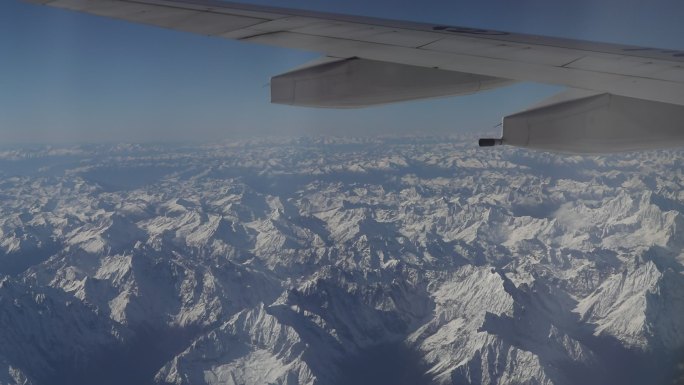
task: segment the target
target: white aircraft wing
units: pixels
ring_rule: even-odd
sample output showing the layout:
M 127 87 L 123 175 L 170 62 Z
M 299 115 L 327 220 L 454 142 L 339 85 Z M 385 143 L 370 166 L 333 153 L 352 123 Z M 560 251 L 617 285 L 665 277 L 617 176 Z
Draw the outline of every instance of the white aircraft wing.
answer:
M 608 44 L 459 27 L 398 21 L 242 4 L 211 0 L 25 0 L 31 2 L 192 33 L 323 53 L 325 59 L 272 78 L 272 102 L 321 107 L 359 107 L 422 98 L 473 93 L 520 81 L 527 81 L 561 85 L 579 90 L 577 98 L 558 97 L 551 103 L 504 118 L 502 139 L 481 141 L 482 145 L 504 144 L 568 152 L 603 152 L 684 145 L 684 51 Z

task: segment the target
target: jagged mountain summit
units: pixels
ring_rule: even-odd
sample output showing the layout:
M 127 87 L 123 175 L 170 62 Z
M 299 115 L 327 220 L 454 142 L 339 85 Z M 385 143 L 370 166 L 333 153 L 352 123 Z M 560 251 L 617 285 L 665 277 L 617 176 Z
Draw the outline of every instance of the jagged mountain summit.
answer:
M 19 148 L 0 153 L 0 384 L 132 384 L 217 385 L 476 384 L 499 385 L 642 384 L 667 385 L 684 383 L 684 150 L 674 150 L 591 157 L 565 156 L 510 149 L 480 151 L 461 138 L 408 137 L 404 138 L 255 140 L 203 146 L 132 145 Z

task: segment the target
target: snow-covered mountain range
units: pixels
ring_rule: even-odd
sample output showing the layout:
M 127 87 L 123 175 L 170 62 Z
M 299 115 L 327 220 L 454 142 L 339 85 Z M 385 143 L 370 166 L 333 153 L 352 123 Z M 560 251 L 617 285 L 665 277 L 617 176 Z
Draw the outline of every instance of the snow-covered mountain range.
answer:
M 200 146 L 120 145 L 20 148 L 0 151 L 0 384 L 232 384 L 344 385 L 511 384 L 684 384 L 684 149 L 593 157 L 557 155 L 506 148 L 482 151 L 463 138 L 412 137 L 372 139 L 319 138 L 256 140 Z

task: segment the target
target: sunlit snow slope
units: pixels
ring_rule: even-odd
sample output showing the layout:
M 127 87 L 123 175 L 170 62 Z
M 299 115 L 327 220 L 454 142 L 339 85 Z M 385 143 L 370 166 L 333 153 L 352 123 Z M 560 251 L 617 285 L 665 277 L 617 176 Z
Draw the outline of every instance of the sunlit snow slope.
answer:
M 265 140 L 191 147 L 133 145 L 23 148 L 0 150 L 0 384 L 69 385 L 102 384 L 291 384 L 326 385 L 527 384 L 684 384 L 684 149 L 597 157 L 562 156 L 505 148 L 486 151 L 471 147 L 472 140 L 451 138 Z

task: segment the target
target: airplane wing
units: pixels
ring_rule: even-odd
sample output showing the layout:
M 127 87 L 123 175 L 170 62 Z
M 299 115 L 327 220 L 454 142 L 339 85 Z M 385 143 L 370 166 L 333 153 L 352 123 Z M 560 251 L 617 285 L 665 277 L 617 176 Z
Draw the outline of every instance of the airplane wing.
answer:
M 316 52 L 324 55 L 323 59 L 273 78 L 271 84 L 272 102 L 319 107 L 350 108 L 424 98 L 474 93 L 520 81 L 528 81 L 566 86 L 578 92 L 564 93 L 547 104 L 504 118 L 502 139 L 482 140 L 481 145 L 508 144 L 517 146 L 575 153 L 619 151 L 684 145 L 684 51 L 638 47 L 554 38 L 444 25 L 436 25 L 233 3 L 214 0 L 24 0 L 30 2 L 192 33 Z

